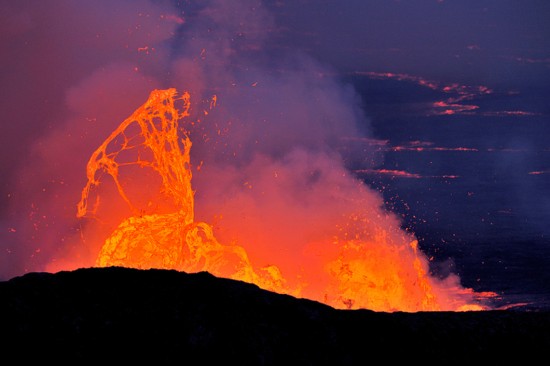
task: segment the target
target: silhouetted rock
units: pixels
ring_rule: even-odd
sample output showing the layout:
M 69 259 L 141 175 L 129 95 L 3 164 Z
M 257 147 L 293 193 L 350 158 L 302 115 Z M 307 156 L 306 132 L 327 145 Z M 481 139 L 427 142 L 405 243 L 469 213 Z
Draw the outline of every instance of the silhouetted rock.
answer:
M 81 269 L 69 272 L 50 273 L 31 273 L 0 283 L 0 320 L 2 335 L 2 357 L 15 359 L 20 363 L 31 361 L 76 362 L 131 362 L 164 364 L 299 365 L 348 365 L 391 364 L 400 361 L 428 364 L 461 364 L 474 361 L 509 362 L 519 357 L 524 363 L 547 355 L 550 345 L 550 312 L 500 310 L 476 312 L 452 312 L 384 313 L 365 310 L 337 310 L 317 302 L 269 292 L 247 283 L 215 277 L 207 273 L 188 274 L 171 270 L 142 270 L 112 267 Z

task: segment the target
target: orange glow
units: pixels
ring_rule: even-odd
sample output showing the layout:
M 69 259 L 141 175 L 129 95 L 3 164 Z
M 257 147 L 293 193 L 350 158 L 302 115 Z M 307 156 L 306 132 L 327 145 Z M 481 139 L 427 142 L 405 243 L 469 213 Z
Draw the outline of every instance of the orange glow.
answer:
M 217 275 L 254 283 L 271 290 L 276 290 L 278 278 L 272 277 L 278 271 L 264 271 L 263 277 L 255 273 L 243 248 L 235 245 L 222 245 L 215 239 L 211 227 L 206 223 L 194 221 L 194 193 L 191 186 L 190 151 L 192 144 L 187 132 L 183 129 L 183 139 L 178 136 L 178 120 L 189 116 L 190 98 L 188 92 L 177 98 L 175 89 L 153 91 L 145 104 L 137 110 L 116 129 L 91 156 L 87 166 L 88 181 L 82 192 L 81 200 L 78 205 L 78 218 L 89 214 L 88 201 L 91 190 L 100 184 L 97 176 L 104 172 L 111 176 L 120 195 L 133 214 L 120 223 L 103 245 L 96 261 L 97 267 L 122 266 L 138 268 L 160 268 L 179 269 L 190 272 L 207 271 Z M 162 179 L 162 196 L 174 212 L 143 214 L 143 209 L 136 206 L 128 196 L 119 176 L 120 169 L 131 165 L 153 169 Z M 126 151 L 135 151 L 138 158 L 134 161 L 118 162 L 118 158 Z M 130 129 L 138 127 L 134 135 L 129 134 Z M 151 161 L 143 159 L 149 151 Z M 182 104 L 181 111 L 176 107 L 178 102 Z M 159 203 L 147 202 L 147 206 Z
M 116 129 L 91 156 L 87 166 L 87 183 L 82 192 L 77 215 L 106 221 L 110 217 L 100 215 L 101 194 L 100 183 L 106 183 L 104 178 L 111 177 L 117 193 L 128 208 L 129 215 L 113 225 L 117 227 L 105 240 L 99 252 L 95 265 L 100 267 L 115 266 L 174 269 L 189 272 L 208 271 L 214 275 L 253 283 L 264 289 L 323 302 L 336 308 L 347 309 L 367 308 L 377 311 L 398 311 L 479 310 L 484 308 L 471 301 L 472 296 L 464 297 L 454 282 L 442 284 L 429 276 L 428 261 L 418 248 L 418 243 L 412 235 L 403 231 L 390 219 L 367 210 L 340 219 L 334 225 L 336 234 L 313 239 L 305 245 L 305 253 L 290 254 L 285 261 L 258 268 L 249 258 L 249 253 L 257 248 L 247 247 L 247 243 L 221 243 L 216 239 L 213 227 L 207 223 L 195 221 L 190 154 L 192 144 L 188 130 L 178 124 L 180 120 L 189 123 L 190 96 L 187 92 L 179 95 L 175 89 L 151 91 L 150 98 Z M 135 179 L 134 172 L 151 171 L 156 178 Z M 247 229 L 261 231 L 260 220 L 258 227 L 252 226 Z M 278 248 L 274 247 L 269 249 L 275 254 Z M 217 103 L 213 97 L 212 108 Z
M 434 116 L 464 114 L 473 114 L 474 111 L 478 112 L 479 106 L 470 104 L 463 104 L 464 101 L 471 100 L 483 95 L 492 94 L 493 90 L 485 86 L 476 86 L 462 85 L 457 83 L 453 83 L 446 85 L 442 83 L 422 78 L 422 77 L 412 75 L 397 73 L 361 72 L 358 71 L 354 74 L 361 75 L 365 75 L 374 79 L 389 79 L 414 83 L 418 85 L 436 91 L 440 91 L 450 96 L 443 101 L 438 101 L 431 103 L 432 109 L 428 111 L 427 116 Z
M 395 177 L 410 178 L 414 178 L 418 179 L 423 177 L 421 175 L 414 173 L 410 173 L 402 170 L 380 169 L 362 169 L 360 170 L 356 170 L 357 173 L 374 174 L 386 175 Z
M 539 113 L 526 111 L 521 111 L 517 110 L 515 111 L 498 111 L 484 112 L 483 115 L 486 116 L 495 116 L 499 117 L 500 116 L 539 116 L 543 114 Z
M 415 179 L 430 178 L 455 179 L 460 177 L 457 175 L 448 175 L 432 176 L 434 175 L 427 176 L 409 172 L 401 170 L 383 169 L 359 169 L 354 171 L 355 173 L 362 174 L 372 174 L 385 176 L 389 176 L 395 178 L 411 178 Z

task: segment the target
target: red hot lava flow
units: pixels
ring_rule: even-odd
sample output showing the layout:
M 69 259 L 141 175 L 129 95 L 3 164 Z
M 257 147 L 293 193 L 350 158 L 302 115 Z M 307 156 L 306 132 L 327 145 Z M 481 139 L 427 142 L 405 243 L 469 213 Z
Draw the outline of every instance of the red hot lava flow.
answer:
M 259 267 L 249 257 L 250 243 L 221 243 L 216 239 L 213 227 L 207 223 L 195 221 L 190 154 L 192 143 L 188 129 L 179 125 L 180 120 L 189 124 L 190 94 L 179 94 L 173 89 L 152 91 L 148 100 L 117 128 L 93 153 L 87 165 L 87 179 L 78 208 L 77 216 L 106 221 L 114 215 L 101 215 L 102 191 L 108 177 L 112 179 L 117 194 L 129 209 L 129 215 L 112 224 L 117 227 L 105 240 L 97 256 L 96 267 L 119 266 L 145 269 L 152 268 L 174 269 L 189 272 L 207 271 L 217 276 L 253 283 L 264 289 L 319 301 L 336 308 L 347 309 L 365 308 L 377 311 L 397 311 L 484 310 L 479 300 L 491 295 L 475 293 L 458 285 L 456 279 L 438 280 L 429 275 L 429 262 L 420 250 L 414 237 L 379 218 L 369 217 L 370 211 L 355 213 L 346 217 L 346 222 L 335 222 L 336 234 L 304 244 L 310 257 L 303 261 L 288 259 L 288 263 L 277 263 Z M 146 179 L 136 177 L 146 170 L 150 172 Z

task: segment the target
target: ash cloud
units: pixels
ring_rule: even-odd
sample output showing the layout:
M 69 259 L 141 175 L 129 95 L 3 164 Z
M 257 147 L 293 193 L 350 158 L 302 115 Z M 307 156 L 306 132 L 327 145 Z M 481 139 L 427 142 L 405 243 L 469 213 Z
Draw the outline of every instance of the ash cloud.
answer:
M 146 1 L 101 1 L 90 3 L 63 1 L 54 2 L 22 1 L 2 3 L 1 40 L 3 68 L 0 72 L 2 91 L 0 103 L 4 118 L 0 157 L 3 179 L 1 189 L 0 278 L 8 278 L 29 271 L 43 270 L 53 260 L 70 252 L 80 256 L 90 256 L 74 238 L 79 236 L 81 223 L 75 220 L 75 210 L 82 186 L 85 182 L 85 165 L 91 153 L 105 137 L 145 99 L 151 89 L 160 85 L 156 73 L 166 59 L 167 41 L 172 37 L 178 25 L 177 19 L 165 16 L 177 14 L 171 5 Z M 154 47 L 158 53 L 146 59 L 137 50 L 144 46 Z
M 390 246 L 414 239 L 411 234 L 401 230 L 399 221 L 392 213 L 383 211 L 381 196 L 357 180 L 348 169 L 348 164 L 359 159 L 354 149 L 352 156 L 341 153 L 346 136 L 368 136 L 368 122 L 354 89 L 337 79 L 330 67 L 291 47 L 277 48 L 275 42 L 280 33 L 276 20 L 262 3 L 255 1 L 230 2 L 214 0 L 197 4 L 185 2 L 178 6 L 163 2 L 133 1 L 102 2 L 79 6 L 71 2 L 60 2 L 41 12 L 37 2 L 28 2 L 8 11 L 18 14 L 12 37 L 6 42 L 31 42 L 30 48 L 20 47 L 24 62 L 11 64 L 8 71 L 27 76 L 28 82 L 16 87 L 17 93 L 9 93 L 15 122 L 13 138 L 20 135 L 17 163 L 10 167 L 16 174 L 4 189 L 10 195 L 3 217 L 1 269 L 0 277 L 7 278 L 29 271 L 60 269 L 93 264 L 100 244 L 101 229 L 95 235 L 85 227 L 93 225 L 76 219 L 76 205 L 85 182 L 85 166 L 90 154 L 112 131 L 142 103 L 152 88 L 176 87 L 180 92 L 190 90 L 193 104 L 191 120 L 199 122 L 190 126 L 193 143 L 192 156 L 197 220 L 212 223 L 221 242 L 245 242 L 251 258 L 260 267 L 283 258 L 289 267 L 309 260 L 312 248 L 307 245 L 335 235 L 371 235 L 375 227 L 387 228 Z M 345 226 L 348 219 L 359 211 L 372 218 L 367 227 Z M 366 146 L 359 149 L 361 159 L 368 162 L 374 153 Z M 37 109 L 29 113 L 27 90 L 32 90 Z M 15 144 L 7 140 L 3 156 L 15 155 L 9 148 Z M 207 108 L 214 94 L 218 101 L 214 109 Z
M 209 199 L 225 192 L 222 184 L 232 184 L 223 176 L 228 169 L 246 170 L 261 157 L 275 166 L 300 150 L 329 155 L 338 170 L 342 162 L 336 151 L 341 137 L 358 134 L 366 122 L 353 89 L 328 76 L 328 69 L 305 54 L 295 51 L 274 52 L 269 50 L 271 32 L 276 32 L 275 20 L 262 4 L 254 1 L 231 2 L 217 1 L 181 4 L 179 8 L 167 2 L 125 1 L 78 4 L 69 1 L 46 5 L 41 2 L 29 1 L 3 5 L 3 14 L 9 14 L 4 23 L 2 47 L 9 50 L 2 75 L 6 98 L 0 102 L 10 123 L 4 136 L 2 163 L 5 175 L 13 179 L 3 181 L 1 278 L 8 278 L 27 271 L 43 270 L 56 261 L 70 267 L 63 258 L 75 256 L 78 262 L 92 265 L 97 244 L 90 244 L 95 238 L 81 242 L 85 224 L 75 218 L 75 210 L 85 179 L 85 165 L 91 153 L 113 129 L 142 103 L 153 88 L 176 87 L 180 92 L 190 90 L 194 104 L 195 119 L 202 119 L 193 132 L 194 144 L 192 153 L 195 166 L 202 164 L 204 175 L 197 172 L 193 184 L 197 192 L 197 215 L 209 219 L 216 215 L 216 202 Z M 205 104 L 215 93 L 220 101 L 207 117 L 203 115 Z M 223 182 L 217 190 L 213 182 Z M 237 181 L 247 178 L 241 174 Z

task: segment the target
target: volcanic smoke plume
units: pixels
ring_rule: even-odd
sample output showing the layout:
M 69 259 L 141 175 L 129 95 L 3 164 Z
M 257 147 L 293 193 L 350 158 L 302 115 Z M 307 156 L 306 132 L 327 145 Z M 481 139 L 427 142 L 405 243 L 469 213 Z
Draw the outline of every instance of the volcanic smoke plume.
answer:
M 93 12 L 62 2 L 42 13 L 25 3 L 16 8 L 14 38 L 31 33 L 38 38 L 28 61 L 48 42 L 41 31 L 48 24 L 56 26 L 52 36 L 68 56 L 55 63 L 53 73 L 30 72 L 62 96 L 42 108 L 49 112 L 37 122 L 38 135 L 27 139 L 33 145 L 9 189 L 10 205 L 5 214 L 8 233 L 2 240 L 2 277 L 10 277 L 26 271 L 70 269 L 85 266 L 120 264 L 129 266 L 174 268 L 187 271 L 210 270 L 215 274 L 250 281 L 273 290 L 322 301 L 339 308 L 368 308 L 387 311 L 456 310 L 482 307 L 470 289 L 461 288 L 459 277 L 452 275 L 443 280 L 430 277 L 428 260 L 422 253 L 413 234 L 402 228 L 397 216 L 384 210 L 382 197 L 354 176 L 349 165 L 358 161 L 368 166 L 376 158 L 366 146 L 358 154 L 344 145 L 350 136 L 368 137 L 368 123 L 353 89 L 331 75 L 331 70 L 292 48 L 275 48 L 273 39 L 279 30 L 268 10 L 254 1 L 214 1 L 182 4 L 180 9 L 147 1 L 115 3 L 121 18 L 112 19 L 111 2 L 98 2 Z M 124 236 L 129 231 L 139 234 L 139 224 L 153 218 L 153 226 L 163 229 L 144 241 L 133 241 Z M 153 245 L 138 262 L 126 262 L 121 246 Z M 79 217 L 75 215 L 83 186 L 93 194 L 82 196 Z M 83 43 L 94 58 L 77 57 Z M 186 105 L 166 112 L 163 108 L 175 101 Z M 153 96 L 161 90 L 174 92 L 158 100 Z M 52 80 L 59 75 L 67 75 L 56 84 Z M 115 171 L 123 172 L 117 181 Z
M 121 266 L 143 268 L 167 268 L 194 272 L 207 271 L 216 275 L 251 282 L 270 290 L 304 296 L 339 307 L 385 310 L 440 310 L 444 305 L 471 309 L 473 304 L 461 303 L 444 293 L 428 278 L 425 258 L 419 255 L 416 241 L 410 236 L 400 233 L 396 222 L 376 208 L 372 210 L 368 208 L 373 202 L 361 185 L 349 178 L 338 160 L 308 152 L 291 153 L 284 165 L 263 159 L 260 164 L 250 163 L 249 181 L 240 184 L 253 193 L 239 193 L 231 209 L 221 208 L 222 215 L 234 216 L 239 210 L 246 217 L 249 212 L 255 213 L 243 226 L 243 220 L 229 221 L 226 231 L 240 239 L 224 245 L 218 242 L 209 224 L 195 221 L 190 156 L 192 142 L 186 129 L 179 126 L 179 120 L 189 117 L 190 97 L 187 92 L 178 98 L 176 89 L 153 90 L 147 102 L 119 126 L 92 155 L 87 166 L 88 182 L 84 188 L 78 208 L 78 217 L 85 217 L 90 211 L 93 219 L 105 220 L 105 214 L 97 212 L 102 200 L 99 192 L 93 209 L 88 208 L 92 192 L 99 188 L 101 173 L 107 173 L 113 180 L 118 194 L 128 206 L 130 216 L 124 219 L 106 240 L 96 260 L 97 266 Z M 151 170 L 160 176 L 159 188 L 153 190 L 152 177 L 140 174 L 135 168 Z M 310 206 L 327 212 L 311 217 Z M 274 231 L 273 227 L 285 228 L 283 236 Z M 228 187 L 228 183 L 211 178 L 223 187 Z M 183 101 L 182 112 L 175 106 Z M 253 263 L 259 261 L 263 266 L 258 268 Z M 306 193 L 308 189 L 314 191 L 311 197 Z M 231 171 L 232 177 L 241 175 Z M 130 173 L 122 171 L 132 168 Z M 261 167 L 268 167 L 267 173 Z

